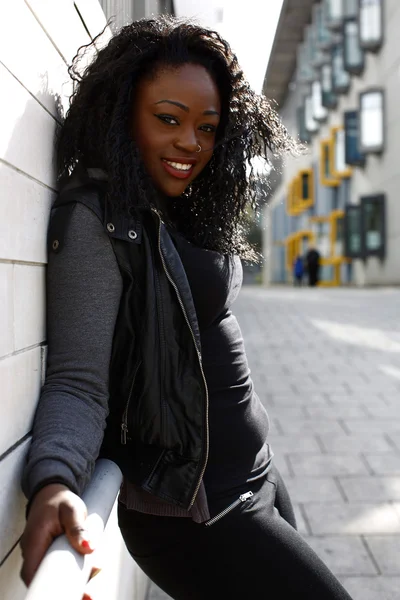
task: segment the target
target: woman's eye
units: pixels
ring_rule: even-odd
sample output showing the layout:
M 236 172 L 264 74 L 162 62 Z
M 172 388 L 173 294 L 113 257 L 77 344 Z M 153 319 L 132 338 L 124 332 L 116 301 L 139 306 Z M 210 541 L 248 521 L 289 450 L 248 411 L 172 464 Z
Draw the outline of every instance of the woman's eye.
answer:
M 201 130 L 207 133 L 215 133 L 217 128 L 215 126 L 211 125 L 204 125 L 200 127 Z
M 156 114 L 158 115 L 154 115 L 163 122 L 168 124 L 170 125 L 174 125 L 179 124 L 178 120 L 177 118 L 170 115 L 164 114 Z

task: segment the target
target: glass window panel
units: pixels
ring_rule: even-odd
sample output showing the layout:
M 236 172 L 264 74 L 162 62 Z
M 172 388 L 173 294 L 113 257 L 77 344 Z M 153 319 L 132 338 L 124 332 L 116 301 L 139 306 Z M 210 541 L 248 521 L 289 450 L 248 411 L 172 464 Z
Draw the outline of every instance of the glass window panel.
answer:
M 376 91 L 372 92 L 361 94 L 360 118 L 360 129 L 361 147 L 365 152 L 369 149 L 377 151 L 383 148 L 384 135 L 383 122 L 383 95 L 381 91 Z
M 323 159 L 324 171 L 326 179 L 329 179 L 331 175 L 330 170 L 330 151 L 329 146 L 330 145 L 326 144 L 323 147 Z
M 362 69 L 364 61 L 364 53 L 359 41 L 359 29 L 358 22 L 355 20 L 346 22 L 344 31 L 345 39 L 344 49 L 345 53 L 344 58 L 345 68 L 357 70 Z
M 333 47 L 332 52 L 332 78 L 333 90 L 339 92 L 344 92 L 348 89 L 350 82 L 350 75 L 344 68 L 344 57 L 343 46 L 339 45 Z
M 359 17 L 360 27 L 360 38 L 362 44 L 371 45 L 375 46 L 380 44 L 382 40 L 382 5 L 381 0 L 360 0 L 360 13 Z
M 305 100 L 305 120 L 307 132 L 308 131 L 312 133 L 317 131 L 319 126 L 317 121 L 314 119 L 313 115 L 313 111 L 312 96 L 307 96 Z
M 306 200 L 310 198 L 309 179 L 310 179 L 308 174 L 304 173 L 301 176 L 302 195 L 302 199 Z
M 329 0 L 330 18 L 333 20 L 338 20 L 342 18 L 343 14 L 343 0 Z
M 359 120 L 358 111 L 348 111 L 344 113 L 345 135 L 345 162 L 349 165 L 363 165 L 365 161 L 365 155 L 359 151 Z
M 315 5 L 314 12 L 315 10 L 314 17 L 316 25 L 316 38 L 317 44 L 322 48 L 329 48 L 331 41 L 331 34 L 329 30 L 326 25 L 328 17 L 328 8 L 326 2 Z
M 347 17 L 357 17 L 358 15 L 359 7 L 358 0 L 344 0 L 344 16 Z
M 363 213 L 365 233 L 365 247 L 367 254 L 381 249 L 383 245 L 384 218 L 383 209 L 383 204 L 374 200 L 370 200 L 364 199 L 363 208 Z
M 322 90 L 320 81 L 315 81 L 312 85 L 312 95 L 313 115 L 314 119 L 320 121 L 324 120 L 327 116 L 328 112 L 327 108 L 322 104 Z
M 362 242 L 360 212 L 360 206 L 354 207 L 348 207 L 346 212 L 347 238 L 347 254 L 350 256 L 360 256 L 362 252 Z
M 302 106 L 297 109 L 298 128 L 299 136 L 300 141 L 304 143 L 308 143 L 311 141 L 311 137 L 309 132 L 307 130 L 305 124 L 305 108 L 306 107 Z
M 345 133 L 342 129 L 335 132 L 335 146 L 334 144 L 335 152 L 335 171 L 340 173 L 346 171 L 347 167 L 345 160 Z

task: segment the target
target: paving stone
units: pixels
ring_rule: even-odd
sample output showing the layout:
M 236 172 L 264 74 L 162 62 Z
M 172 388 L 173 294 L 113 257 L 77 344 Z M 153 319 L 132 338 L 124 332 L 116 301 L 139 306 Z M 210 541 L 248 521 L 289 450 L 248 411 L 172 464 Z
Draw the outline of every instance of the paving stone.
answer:
M 280 473 L 283 477 L 291 476 L 291 470 L 289 469 L 288 462 L 286 456 L 282 453 L 276 452 L 274 450 L 274 455 L 273 460 L 276 467 Z
M 333 536 L 313 537 L 309 536 L 304 538 L 306 541 L 335 575 L 378 575 L 378 572 L 371 558 L 362 541 L 359 537 L 343 536 Z
M 344 422 L 349 431 L 354 433 L 361 432 L 370 432 L 368 433 L 377 432 L 383 433 L 392 432 L 400 432 L 400 419 L 396 418 L 391 419 L 345 419 Z
M 331 453 L 348 453 L 353 455 L 368 451 L 369 452 L 376 452 L 393 453 L 393 447 L 382 433 L 374 433 L 373 435 L 363 432 L 360 433 L 345 435 L 347 434 L 335 434 L 325 433 L 320 436 L 321 443 L 326 452 Z
M 383 575 L 400 575 L 400 535 L 394 536 L 390 535 L 384 536 L 380 536 L 366 536 L 365 539 L 378 565 L 380 570 Z
M 297 531 L 301 534 L 299 535 L 306 536 L 311 534 L 309 527 L 306 522 L 303 515 L 303 508 L 299 503 L 293 502 L 293 507 L 296 519 Z
M 297 476 L 285 479 L 285 483 L 290 495 L 291 499 L 296 502 L 311 502 L 315 501 L 324 502 L 339 502 L 343 501 L 343 497 L 338 487 L 333 478 L 323 477 L 314 478 L 310 477 Z
M 308 417 L 305 413 L 304 405 L 282 406 L 275 406 L 271 408 L 269 416 L 276 418 L 279 420 L 285 421 L 287 419 L 291 420 L 296 419 L 303 419 Z
M 329 403 L 333 405 L 344 405 L 353 404 L 357 405 L 361 404 L 363 405 L 376 404 L 380 404 L 385 405 L 384 399 L 377 393 L 354 394 L 350 394 L 348 391 L 342 394 L 335 393 L 328 391 L 327 394 Z
M 285 420 L 281 419 L 276 419 L 278 422 L 284 434 L 301 433 L 338 433 L 336 434 L 344 433 L 343 428 L 337 420 L 307 419 L 299 419 L 301 418 L 294 419 L 286 418 Z
M 384 502 L 380 503 L 353 503 L 349 504 L 343 503 L 338 503 L 324 504 L 316 502 L 304 503 L 304 507 L 311 530 L 314 535 L 328 534 L 354 534 L 358 535 L 365 534 L 400 533 L 400 517 L 397 513 L 393 505 Z
M 365 458 L 368 464 L 376 475 L 385 475 L 387 474 L 400 475 L 400 454 L 390 453 L 378 454 L 374 454 L 366 453 Z
M 337 407 L 331 406 L 322 407 L 320 406 L 312 406 L 306 407 L 306 411 L 311 419 L 315 420 L 318 419 L 326 420 L 328 419 L 337 420 L 338 418 L 343 419 L 365 419 L 368 415 L 364 406 L 360 405 L 347 405 L 340 407 L 339 411 Z
M 321 452 L 320 447 L 314 434 L 292 434 L 290 435 L 269 435 L 269 441 L 273 450 L 279 453 L 313 453 L 317 454 Z
M 353 600 L 399 600 L 400 581 L 400 577 L 384 577 L 347 577 L 339 578 L 342 584 L 351 596 Z
M 327 455 L 317 455 L 289 454 L 288 457 L 294 473 L 299 476 L 305 475 L 317 477 L 340 475 L 368 475 L 368 471 L 364 463 L 359 457 L 345 454 Z
M 374 502 L 377 501 L 393 501 L 400 500 L 400 477 L 370 477 L 339 477 L 339 480 L 349 502 L 362 502 L 366 500 Z
M 320 393 L 305 393 L 301 394 L 293 392 L 289 394 L 282 394 L 274 393 L 272 396 L 275 406 L 286 406 L 315 405 L 328 406 L 328 401 L 326 396 Z
M 388 432 L 386 435 L 386 436 L 396 447 L 400 452 L 400 432 Z

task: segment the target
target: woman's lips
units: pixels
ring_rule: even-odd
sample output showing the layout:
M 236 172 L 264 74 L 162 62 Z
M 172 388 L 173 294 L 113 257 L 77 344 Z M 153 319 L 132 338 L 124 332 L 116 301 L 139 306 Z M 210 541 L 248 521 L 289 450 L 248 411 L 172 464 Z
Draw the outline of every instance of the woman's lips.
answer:
M 164 159 L 163 158 L 162 163 L 166 171 L 171 175 L 179 179 L 184 179 L 188 178 L 192 174 L 194 167 L 194 165 L 190 165 L 192 166 L 187 170 L 181 170 L 174 167 Z M 182 163 L 185 164 L 189 164 L 187 163 Z

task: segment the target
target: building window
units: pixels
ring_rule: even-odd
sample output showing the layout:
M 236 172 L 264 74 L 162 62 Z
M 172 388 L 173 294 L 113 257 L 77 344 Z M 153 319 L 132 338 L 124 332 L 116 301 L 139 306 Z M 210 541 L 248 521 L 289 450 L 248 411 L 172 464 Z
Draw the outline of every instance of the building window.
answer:
M 360 0 L 359 11 L 360 37 L 360 43 L 362 47 L 367 50 L 375 51 L 379 49 L 383 42 L 383 4 L 382 0 Z
M 350 85 L 350 76 L 349 72 L 345 70 L 344 65 L 344 50 L 343 45 L 336 45 L 331 49 L 332 63 L 332 89 L 334 93 L 338 94 L 342 94 L 347 93 Z
M 309 54 L 309 49 L 308 45 L 305 41 L 298 45 L 297 58 L 297 79 L 299 83 L 311 83 L 315 80 L 316 76 L 315 72 L 311 65 Z
M 332 43 L 332 35 L 326 25 L 327 21 L 327 14 L 328 10 L 325 2 L 314 5 L 314 13 L 313 20 L 315 24 L 316 30 L 316 41 L 317 47 L 322 50 L 326 50 L 330 48 Z
M 330 154 L 331 163 L 330 168 L 331 175 L 337 179 L 350 177 L 353 171 L 346 165 L 345 158 L 345 130 L 341 127 L 333 127 L 331 130 L 331 140 L 332 148 Z
M 304 105 L 297 109 L 297 119 L 299 138 L 301 142 L 309 144 L 311 140 L 311 136 L 310 134 L 307 130 L 305 124 L 305 109 Z
M 344 2 L 344 18 L 357 18 L 359 14 L 359 0 L 343 0 Z
M 304 169 L 299 172 L 298 176 L 300 184 L 300 203 L 299 201 L 301 212 L 307 209 L 314 205 L 314 182 L 313 169 Z
M 344 39 L 343 52 L 344 50 L 344 69 L 349 72 L 355 74 L 360 74 L 364 68 L 364 50 L 360 47 L 359 32 L 359 26 L 357 18 L 349 18 L 344 21 L 343 31 Z
M 386 243 L 386 203 L 384 194 L 380 194 L 371 196 L 361 197 L 359 205 L 350 205 L 346 207 L 345 214 L 344 228 L 345 238 L 345 252 L 347 257 L 352 258 L 361 258 L 365 259 L 371 256 L 377 256 L 382 259 L 385 257 Z
M 364 166 L 365 162 L 365 155 L 359 151 L 359 115 L 358 111 L 345 111 L 344 116 L 345 142 L 345 162 L 347 165 Z
M 373 89 L 360 93 L 359 101 L 360 131 L 359 150 L 364 153 L 379 153 L 383 151 L 384 147 L 384 101 L 383 90 L 379 89 Z
M 326 140 L 322 140 L 320 144 L 320 181 L 322 185 L 333 187 L 340 185 L 340 179 L 334 177 L 331 171 L 332 159 L 331 155 L 333 146 L 330 138 Z
M 312 96 L 313 117 L 315 120 L 320 122 L 325 120 L 328 115 L 328 111 L 326 107 L 322 103 L 322 89 L 320 81 L 315 81 L 312 85 L 312 91 L 311 98 Z
M 364 251 L 363 253 L 365 257 L 372 256 L 377 256 L 384 259 L 385 253 L 385 197 L 382 193 L 381 195 L 369 196 L 361 198 L 361 217 L 364 246 Z
M 337 97 L 332 88 L 332 68 L 331 64 L 326 64 L 321 69 L 321 79 L 320 77 L 322 97 L 321 102 L 323 106 L 329 109 L 336 107 L 337 103 Z
M 313 110 L 313 103 L 312 96 L 307 96 L 305 99 L 305 123 L 306 129 L 309 133 L 313 133 L 317 132 L 319 127 L 319 123 L 314 119 Z
M 344 15 L 344 5 L 347 0 L 322 0 L 325 2 L 327 9 L 327 25 L 329 29 L 335 30 L 340 29 Z
M 345 256 L 349 258 L 361 258 L 363 250 L 362 239 L 361 216 L 361 207 L 357 205 L 348 205 L 345 210 L 344 225 Z

